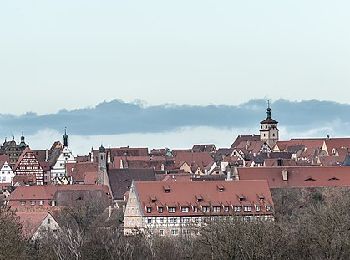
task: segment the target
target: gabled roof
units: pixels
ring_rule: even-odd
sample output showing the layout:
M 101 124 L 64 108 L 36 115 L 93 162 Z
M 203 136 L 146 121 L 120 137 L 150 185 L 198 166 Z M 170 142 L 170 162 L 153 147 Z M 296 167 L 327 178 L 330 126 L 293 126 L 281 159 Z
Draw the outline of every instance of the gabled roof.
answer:
M 261 139 L 260 135 L 256 135 L 254 134 L 252 135 L 239 135 L 231 146 L 231 148 L 236 148 L 240 143 L 250 141 L 260 141 Z
M 263 167 L 241 168 L 237 168 L 240 181 L 241 180 L 267 180 L 269 184 L 270 188 L 297 187 L 323 187 L 350 186 L 350 167 L 329 167 L 307 166 L 297 166 L 295 167 Z M 282 176 L 282 171 L 285 170 L 288 172 L 288 181 L 283 181 Z M 308 181 L 311 177 L 315 181 Z M 333 181 L 332 178 L 337 178 L 337 181 Z
M 175 160 L 175 166 L 177 167 L 181 167 L 181 165 L 185 162 L 192 167 L 193 166 L 201 168 L 201 170 L 205 170 L 205 168 L 214 163 L 214 160 L 210 153 L 206 152 L 201 152 L 183 151 L 179 151 L 176 153 Z
M 122 200 L 124 196 L 125 192 L 129 190 L 133 181 L 154 181 L 156 180 L 155 171 L 152 169 L 111 169 L 108 173 L 110 185 L 114 199 L 118 200 Z
M 22 224 L 22 228 L 23 234 L 25 237 L 30 238 L 37 232 L 39 228 L 42 224 L 49 214 L 52 216 L 49 212 L 44 211 L 42 212 L 16 212 L 16 214 L 19 218 L 19 222 Z
M 273 206 L 270 190 L 266 181 L 233 181 L 229 182 L 223 181 L 194 181 L 158 182 L 134 182 L 134 186 L 143 211 L 143 215 L 148 216 L 164 216 L 175 215 L 168 212 L 167 207 L 176 207 L 176 216 L 197 215 L 201 215 L 204 213 L 199 212 L 195 213 L 192 209 L 190 213 L 180 211 L 180 207 L 188 207 L 205 205 L 206 206 L 221 206 L 261 205 L 260 197 L 263 196 L 266 203 Z M 164 207 L 164 211 L 160 213 L 156 207 Z M 146 211 L 146 207 L 153 207 L 150 213 Z M 246 200 L 243 201 L 239 198 L 243 195 Z
M 67 175 L 70 177 L 72 177 L 74 182 L 77 182 L 84 183 L 87 174 L 91 175 L 93 173 L 97 174 L 99 170 L 98 168 L 98 164 L 94 162 L 80 162 L 78 163 L 67 163 L 66 165 Z

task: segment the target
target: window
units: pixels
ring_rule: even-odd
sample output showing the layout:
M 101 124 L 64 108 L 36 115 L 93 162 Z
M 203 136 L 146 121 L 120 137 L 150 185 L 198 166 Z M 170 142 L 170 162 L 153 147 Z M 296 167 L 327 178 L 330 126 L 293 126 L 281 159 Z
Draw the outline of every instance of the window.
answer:
M 27 203 L 25 201 L 21 201 L 21 205 L 23 206 Z
M 169 207 L 168 209 L 169 213 L 175 213 L 176 211 L 176 207 Z
M 160 236 L 164 236 L 164 230 L 159 230 L 159 234 Z
M 44 203 L 44 201 L 42 200 L 41 201 L 40 199 L 39 204 L 41 207 Z
M 266 206 L 266 211 L 270 212 L 271 210 L 272 212 L 272 207 L 270 206 Z
M 252 211 L 252 207 L 250 206 L 244 206 L 244 212 L 251 212 Z
M 234 209 L 235 212 L 241 212 L 241 206 L 235 206 Z
M 182 221 L 184 223 L 189 223 L 190 222 L 190 218 L 183 218 Z
M 164 218 L 159 218 L 159 222 L 162 223 L 164 223 Z
M 255 206 L 256 212 L 260 212 L 261 211 L 261 207 L 258 205 Z
M 198 212 L 198 207 L 197 206 L 193 206 L 193 212 Z
M 33 206 L 36 204 L 35 201 L 32 201 L 30 202 L 32 207 Z
M 171 223 L 175 223 L 173 224 L 177 223 L 177 219 L 175 218 L 170 218 L 169 221 Z
M 214 206 L 213 208 L 213 212 L 220 212 L 221 211 L 221 207 L 219 206 Z
M 224 209 L 225 212 L 229 212 L 229 206 L 225 206 Z
M 147 219 L 147 224 L 151 224 L 152 223 L 152 219 L 150 218 Z
M 51 219 L 49 217 L 47 220 L 48 225 L 49 224 L 51 223 Z
M 202 211 L 205 212 L 210 212 L 210 207 L 208 206 L 202 206 Z
M 171 234 L 174 235 L 178 235 L 178 230 L 174 229 L 172 231 L 171 229 Z
M 146 209 L 147 213 L 151 213 L 152 211 L 152 207 L 146 207 Z
M 181 212 L 184 212 L 185 213 L 189 212 L 189 207 L 181 207 Z
M 158 207 L 158 211 L 159 213 L 163 213 L 164 208 L 162 207 Z

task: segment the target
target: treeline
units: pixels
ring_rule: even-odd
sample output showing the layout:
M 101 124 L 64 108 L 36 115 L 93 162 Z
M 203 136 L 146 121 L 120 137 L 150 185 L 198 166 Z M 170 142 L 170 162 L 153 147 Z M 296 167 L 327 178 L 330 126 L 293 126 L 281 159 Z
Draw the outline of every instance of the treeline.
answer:
M 327 189 L 321 191 L 313 189 L 310 190 L 289 190 L 273 191 L 276 199 L 276 220 L 272 222 L 245 222 L 237 220 L 228 220 L 211 223 L 199 230 L 199 235 L 195 237 L 150 237 L 140 233 L 130 237 L 123 237 L 121 225 L 123 217 L 121 211 L 114 211 L 110 218 L 105 206 L 97 203 L 85 203 L 78 207 L 64 210 L 59 214 L 60 231 L 54 235 L 46 234 L 40 240 L 33 242 L 20 236 L 20 227 L 12 212 L 2 209 L 0 216 L 0 259 L 76 259 L 178 259 L 350 259 L 350 196 L 346 190 Z

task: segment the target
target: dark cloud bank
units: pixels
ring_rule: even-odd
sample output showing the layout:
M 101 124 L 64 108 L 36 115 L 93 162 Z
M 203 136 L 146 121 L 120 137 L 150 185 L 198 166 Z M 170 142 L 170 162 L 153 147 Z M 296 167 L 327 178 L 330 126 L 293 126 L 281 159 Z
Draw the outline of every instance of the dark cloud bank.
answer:
M 66 125 L 71 134 L 84 135 L 106 135 L 132 133 L 155 133 L 173 131 L 182 127 L 201 126 L 206 126 L 218 128 L 248 128 L 257 129 L 257 125 L 265 116 L 266 100 L 253 100 L 237 106 L 221 105 L 217 106 L 213 105 L 205 106 L 175 105 L 144 106 L 136 103 L 128 103 L 118 100 L 113 101 L 101 103 L 95 107 L 68 111 L 62 110 L 55 114 L 41 115 L 30 113 L 21 116 L 7 115 L 0 115 L 0 135 L 6 135 L 23 131 L 27 135 L 33 134 L 42 129 L 53 129 L 61 132 Z M 311 100 L 298 102 L 283 100 L 278 100 L 272 103 L 273 117 L 280 122 L 280 127 L 285 127 L 288 131 L 299 132 L 301 136 L 306 131 L 313 129 L 324 129 L 334 135 L 345 136 L 350 132 L 350 105 L 326 101 Z

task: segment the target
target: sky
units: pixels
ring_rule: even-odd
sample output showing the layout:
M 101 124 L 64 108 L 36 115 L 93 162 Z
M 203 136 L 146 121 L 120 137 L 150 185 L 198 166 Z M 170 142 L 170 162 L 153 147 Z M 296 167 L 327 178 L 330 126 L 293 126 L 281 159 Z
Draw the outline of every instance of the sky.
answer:
M 198 105 L 220 104 L 235 105 L 257 98 L 300 100 L 309 99 L 329 100 L 350 104 L 349 86 L 350 80 L 350 66 L 349 1 L 303 0 L 284 1 L 276 0 L 265 1 L 257 0 L 246 1 L 224 0 L 220 1 L 196 0 L 187 1 L 141 0 L 129 1 L 113 0 L 72 0 L 49 1 L 12 0 L 0 2 L 0 84 L 2 100 L 0 114 L 21 114 L 31 111 L 41 114 L 54 113 L 61 109 L 91 107 L 105 100 L 121 99 L 128 102 L 136 100 L 151 105 L 172 103 Z

